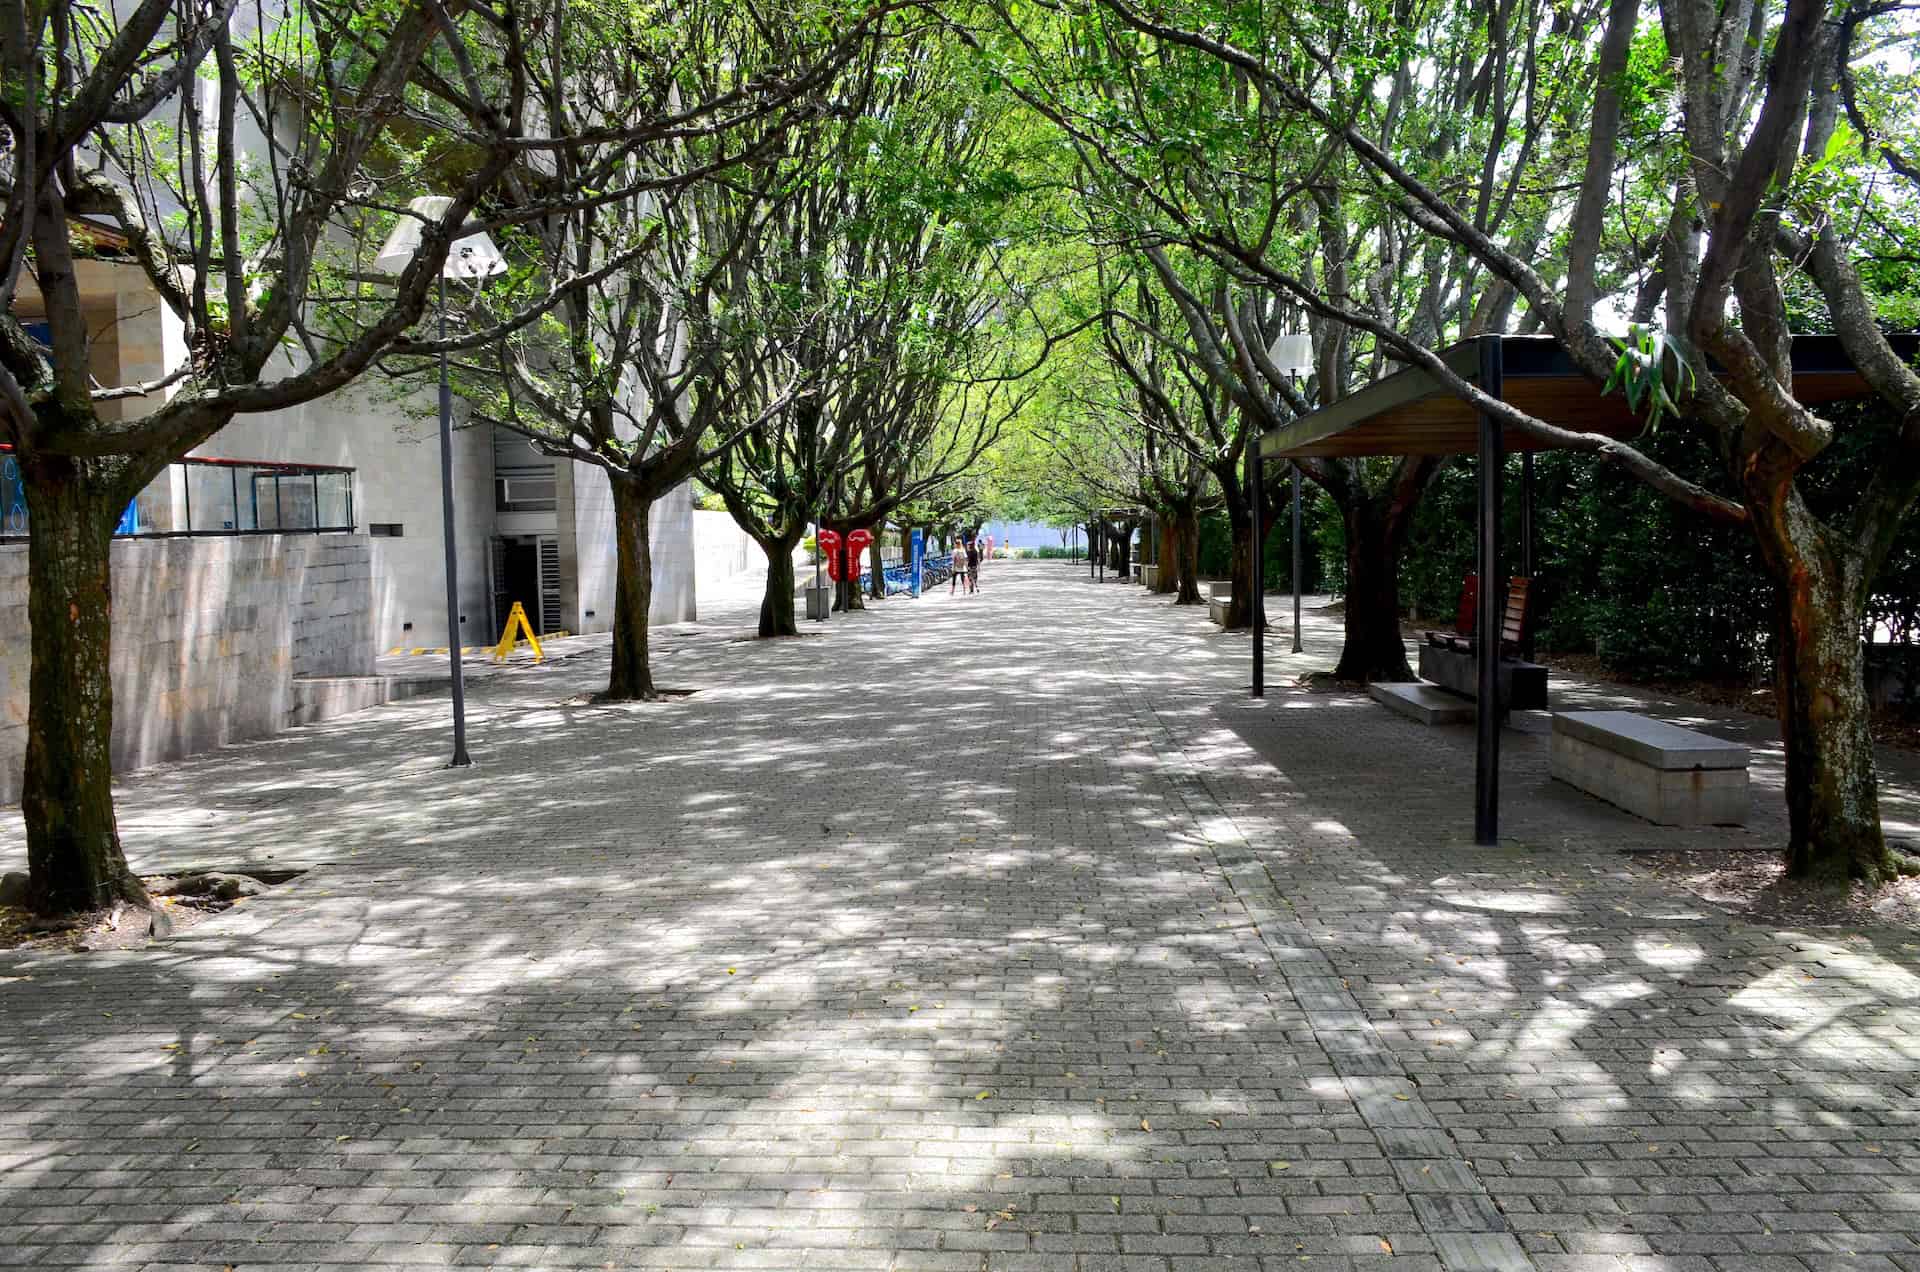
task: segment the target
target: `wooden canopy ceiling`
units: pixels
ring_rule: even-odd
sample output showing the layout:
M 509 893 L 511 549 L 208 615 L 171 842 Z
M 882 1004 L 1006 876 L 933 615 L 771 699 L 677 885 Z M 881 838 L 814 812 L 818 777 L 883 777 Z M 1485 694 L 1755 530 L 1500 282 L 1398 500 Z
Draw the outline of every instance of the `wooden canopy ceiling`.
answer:
M 1474 408 L 1422 370 L 1411 367 L 1381 379 L 1337 403 L 1260 437 L 1260 455 L 1266 459 L 1385 455 L 1446 455 L 1478 452 L 1478 415 Z M 1644 427 L 1619 393 L 1607 394 L 1577 369 L 1555 339 L 1549 336 L 1502 336 L 1503 400 L 1539 419 L 1564 428 L 1625 439 L 1637 436 Z M 1793 338 L 1794 395 L 1808 405 L 1870 396 L 1872 391 L 1846 356 L 1837 336 L 1807 335 Z M 1450 369 L 1470 382 L 1479 380 L 1479 341 L 1469 339 L 1439 352 Z M 1503 441 L 1508 452 L 1548 449 L 1549 444 L 1517 430 L 1505 429 Z M 1911 360 L 1920 341 L 1911 336 L 1895 338 L 1897 351 Z

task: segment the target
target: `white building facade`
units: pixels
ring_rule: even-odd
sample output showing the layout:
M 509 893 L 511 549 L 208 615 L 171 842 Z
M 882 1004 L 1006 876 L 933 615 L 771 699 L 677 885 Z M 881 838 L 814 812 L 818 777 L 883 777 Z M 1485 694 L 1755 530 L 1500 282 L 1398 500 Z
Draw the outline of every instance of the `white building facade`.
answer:
M 307 406 L 237 419 L 150 485 L 129 509 L 114 549 L 115 769 L 180 757 L 386 699 L 375 661 L 383 653 L 448 645 L 436 389 L 397 388 L 374 371 L 356 385 Z M 603 471 L 540 454 L 523 438 L 488 425 L 468 427 L 456 399 L 453 461 L 461 644 L 492 645 L 517 600 L 541 634 L 606 632 L 613 626 L 616 565 L 611 491 Z M 158 381 L 187 356 L 181 325 L 150 289 L 139 267 L 103 254 L 76 262 L 94 338 L 90 352 L 96 381 L 105 385 Z M 0 628 L 0 801 L 17 798 L 26 739 L 28 664 L 26 561 L 32 514 L 11 455 L 0 454 L 0 585 L 15 594 Z M 656 505 L 652 516 L 655 623 L 689 622 L 696 617 L 691 492 L 684 486 Z M 150 411 L 159 397 L 112 403 L 125 419 Z M 39 315 L 21 309 L 30 334 Z

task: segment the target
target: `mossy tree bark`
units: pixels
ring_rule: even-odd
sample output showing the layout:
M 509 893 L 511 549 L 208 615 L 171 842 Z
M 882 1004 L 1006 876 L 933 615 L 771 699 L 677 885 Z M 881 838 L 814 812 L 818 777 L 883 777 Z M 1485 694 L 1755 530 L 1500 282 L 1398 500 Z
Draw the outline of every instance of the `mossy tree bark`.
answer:
M 759 618 L 757 635 L 762 638 L 798 635 L 794 604 L 796 578 L 792 555 L 800 536 L 796 534 L 790 538 L 756 539 L 768 558 L 766 586 Z
M 1174 527 L 1174 517 L 1164 512 L 1156 514 L 1155 549 L 1155 564 L 1157 568 L 1154 585 L 1151 590 L 1157 594 L 1171 594 L 1178 590 L 1178 568 L 1176 559 L 1178 554 L 1177 533 Z
M 1301 472 L 1328 495 L 1340 512 L 1346 541 L 1347 579 L 1342 653 L 1333 674 L 1339 679 L 1358 682 L 1413 680 L 1400 627 L 1398 568 L 1420 499 L 1444 462 L 1436 457 L 1411 456 L 1398 458 L 1382 471 L 1369 471 L 1366 460 L 1302 460 Z M 1282 510 L 1278 492 L 1291 489 L 1276 481 L 1272 503 L 1276 525 Z
M 1340 680 L 1370 683 L 1414 680 L 1400 627 L 1400 604 L 1396 575 L 1405 529 L 1396 529 L 1379 501 L 1362 497 L 1343 509 L 1347 540 L 1344 638 L 1341 655 L 1333 674 Z
M 609 684 L 602 698 L 610 701 L 655 700 L 659 696 L 650 674 L 650 611 L 652 592 L 650 531 L 647 519 L 653 502 L 632 484 L 615 474 L 612 479 L 616 540 L 616 593 Z
M 882 541 L 884 533 L 884 525 L 875 528 L 875 537 L 868 549 L 868 594 L 875 599 L 884 599 L 886 594 Z M 910 563 L 910 553 L 902 558 Z
M 1170 537 L 1171 559 L 1177 579 L 1175 605 L 1201 605 L 1206 603 L 1199 589 L 1199 519 L 1197 511 L 1187 511 L 1174 520 Z
M 1245 628 L 1251 626 L 1253 588 L 1251 558 L 1252 530 L 1247 503 L 1242 499 L 1228 508 L 1230 537 L 1229 578 L 1231 590 L 1224 626 L 1227 630 Z
M 1880 824 L 1870 711 L 1864 684 L 1865 606 L 1871 578 L 1859 553 L 1809 512 L 1790 478 L 1767 482 L 1755 468 L 1749 475 L 1747 502 L 1762 558 L 1777 583 L 1776 707 L 1787 760 L 1786 798 L 1789 816 L 1788 869 L 1792 875 L 1836 884 L 1854 880 L 1876 883 L 1892 879 L 1898 873 Z
M 844 578 L 834 582 L 835 597 L 832 608 L 834 612 L 865 611 L 863 579 L 854 578 Z
M 25 455 L 21 464 L 32 495 L 29 549 L 30 699 L 22 801 L 28 851 L 30 907 L 43 914 L 70 913 L 120 901 L 145 902 L 145 890 L 125 862 L 112 798 L 111 539 L 126 502 L 122 483 L 90 473 L 82 462 L 61 457 Z

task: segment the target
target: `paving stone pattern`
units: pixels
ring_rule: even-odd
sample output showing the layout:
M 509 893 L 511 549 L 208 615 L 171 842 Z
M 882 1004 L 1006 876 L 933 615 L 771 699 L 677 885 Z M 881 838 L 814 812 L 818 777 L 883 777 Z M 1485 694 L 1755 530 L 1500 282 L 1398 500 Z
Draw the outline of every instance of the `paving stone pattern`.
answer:
M 1777 816 L 1740 831 L 1657 829 L 1548 781 L 1543 740 L 1509 734 L 1507 844 L 1467 844 L 1471 730 L 1421 728 L 1364 699 L 1276 687 L 1300 667 L 1329 661 L 1338 633 L 1317 619 L 1305 656 L 1271 655 L 1275 689 L 1257 704 L 1244 696 L 1246 638 L 1128 585 L 1093 585 L 1065 565 L 994 563 L 978 596 L 895 600 L 795 641 L 740 641 L 746 617 L 661 633 L 660 681 L 700 692 L 666 705 L 596 708 L 580 698 L 605 671 L 597 655 L 491 676 L 473 692 L 475 770 L 444 772 L 445 699 L 415 700 L 139 775 L 124 786 L 126 838 L 143 868 L 271 860 L 313 867 L 302 879 L 148 951 L 74 957 L 0 955 L 0 1266 L 1014 1269 L 1799 1269 L 1920 1270 L 1920 977 L 1912 934 L 1796 934 L 1740 926 L 1629 867 L 1622 847 L 1764 841 Z

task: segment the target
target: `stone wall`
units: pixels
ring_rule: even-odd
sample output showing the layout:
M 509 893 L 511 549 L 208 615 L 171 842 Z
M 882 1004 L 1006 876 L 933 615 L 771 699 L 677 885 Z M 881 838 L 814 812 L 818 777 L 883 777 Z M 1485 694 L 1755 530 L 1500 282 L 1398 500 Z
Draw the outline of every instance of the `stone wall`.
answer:
M 372 675 L 375 653 L 371 541 L 358 534 L 119 540 L 113 546 L 114 627 L 115 769 L 122 771 L 277 732 L 294 721 L 293 677 Z M 19 799 L 28 709 L 27 547 L 23 544 L 0 545 L 0 777 L 0 802 Z
M 766 572 L 766 555 L 726 511 L 693 510 L 691 516 L 696 585 L 717 583 L 749 571 Z

